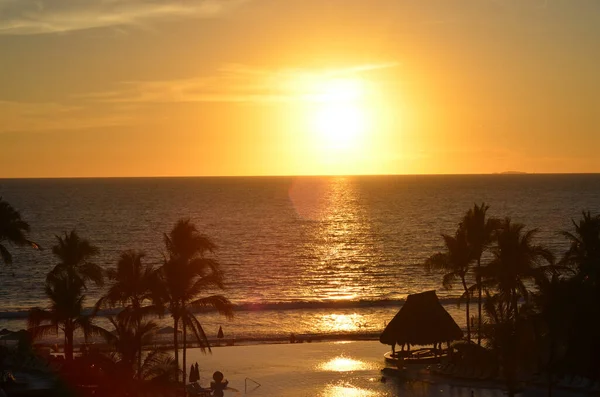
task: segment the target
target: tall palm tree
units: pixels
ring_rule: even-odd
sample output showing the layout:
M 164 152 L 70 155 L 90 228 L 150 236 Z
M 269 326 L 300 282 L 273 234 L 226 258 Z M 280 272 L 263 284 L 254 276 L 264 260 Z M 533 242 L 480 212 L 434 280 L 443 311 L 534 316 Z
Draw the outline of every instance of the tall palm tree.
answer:
M 30 246 L 36 249 L 40 249 L 38 245 L 28 239 L 28 234 L 30 230 L 29 224 L 23 220 L 19 212 L 12 207 L 9 203 L 0 197 L 0 259 L 6 264 L 12 264 L 12 255 L 2 243 L 5 242 L 19 246 Z
M 494 238 L 495 232 L 499 225 L 500 221 L 494 218 L 486 218 L 486 214 L 489 206 L 484 203 L 480 205 L 475 204 L 464 216 L 461 225 L 465 229 L 471 257 L 476 263 L 475 275 L 476 277 L 476 287 L 478 294 L 478 344 L 481 345 L 482 309 L 482 294 L 481 271 L 481 262 L 484 251 L 489 248 Z
M 504 299 L 509 304 L 510 314 L 516 318 L 518 311 L 518 302 L 521 297 L 527 302 L 529 301 L 529 293 L 526 282 L 540 279 L 546 271 L 553 271 L 554 257 L 549 250 L 541 246 L 533 244 L 533 239 L 538 229 L 524 231 L 524 225 L 511 222 L 510 218 L 506 218 L 500 223 L 497 235 L 497 246 L 492 248 L 493 259 L 487 266 L 480 269 L 484 287 L 495 289 L 499 295 L 500 299 Z
M 104 272 L 101 267 L 89 261 L 89 259 L 98 253 L 98 248 L 85 239 L 80 238 L 76 231 L 73 230 L 69 233 L 65 233 L 64 237 L 56 236 L 57 242 L 52 248 L 53 254 L 59 259 L 59 263 L 51 270 L 50 274 L 54 276 L 61 274 L 67 274 L 69 279 L 71 279 L 82 285 L 84 289 L 87 289 L 87 283 L 91 281 L 98 286 L 103 286 L 104 276 Z
M 57 335 L 60 329 L 64 335 L 64 347 L 65 357 L 68 362 L 73 361 L 73 337 L 75 331 L 81 330 L 86 338 L 94 334 L 99 334 L 103 331 L 92 323 L 92 316 L 84 314 L 83 303 L 85 299 L 83 285 L 76 280 L 71 279 L 67 274 L 49 275 L 45 285 L 45 293 L 50 301 L 48 309 L 35 308 L 31 309 L 28 318 L 28 327 L 34 338 L 53 334 Z
M 98 285 L 102 285 L 103 279 L 103 272 L 100 267 L 89 262 L 90 257 L 97 253 L 98 249 L 73 231 L 62 238 L 57 236 L 57 244 L 51 249 L 60 262 L 47 274 L 45 292 L 50 301 L 50 305 L 48 309 L 35 308 L 30 311 L 29 320 L 29 327 L 35 336 L 42 336 L 53 332 L 57 333 L 59 328 L 63 330 L 65 337 L 65 355 L 67 360 L 71 361 L 73 357 L 73 335 L 75 330 L 81 329 L 86 337 L 89 333 L 101 330 L 91 323 L 91 316 L 83 315 L 83 303 L 85 299 L 86 281 L 93 281 Z
M 433 255 L 426 260 L 425 265 L 428 271 L 434 270 L 444 272 L 443 281 L 444 288 L 450 289 L 456 280 L 460 280 L 464 292 L 462 297 L 466 300 L 466 312 L 467 338 L 470 342 L 471 329 L 470 318 L 470 292 L 466 280 L 466 276 L 469 270 L 469 265 L 471 261 L 470 253 L 466 237 L 465 228 L 459 227 L 454 236 L 442 235 L 447 250 Z
M 105 306 L 113 308 L 119 306 L 124 309 L 116 316 L 120 328 L 115 325 L 115 329 L 129 329 L 138 338 L 131 343 L 137 358 L 137 375 L 141 376 L 143 340 L 141 331 L 148 325 L 142 321 L 146 315 L 157 310 L 151 303 L 154 283 L 156 278 L 155 272 L 152 266 L 143 263 L 144 253 L 131 250 L 122 253 L 115 268 L 111 268 L 106 271 L 108 279 L 112 282 L 106 294 L 96 303 L 96 311 Z
M 561 260 L 561 264 L 574 268 L 578 273 L 576 277 L 583 282 L 592 286 L 599 286 L 600 282 L 600 215 L 592 216 L 589 211 L 582 213 L 582 219 L 577 223 L 573 220 L 575 231 L 574 233 L 564 231 L 560 233 L 570 241 L 570 247 Z
M 156 300 L 170 312 L 173 319 L 174 334 L 173 338 L 176 362 L 179 366 L 178 341 L 179 324 L 183 326 L 183 377 L 185 383 L 186 375 L 186 342 L 187 329 L 190 328 L 203 352 L 206 347 L 210 351 L 208 340 L 202 327 L 191 310 L 199 308 L 214 308 L 220 313 L 228 317 L 233 317 L 232 306 L 229 300 L 221 295 L 212 295 L 199 298 L 198 296 L 208 290 L 224 288 L 223 277 L 219 262 L 213 258 L 206 256 L 215 250 L 216 246 L 207 236 L 201 234 L 189 220 L 179 220 L 169 234 L 164 235 L 166 250 L 165 258 L 162 267 L 158 269 L 159 285 L 156 291 Z

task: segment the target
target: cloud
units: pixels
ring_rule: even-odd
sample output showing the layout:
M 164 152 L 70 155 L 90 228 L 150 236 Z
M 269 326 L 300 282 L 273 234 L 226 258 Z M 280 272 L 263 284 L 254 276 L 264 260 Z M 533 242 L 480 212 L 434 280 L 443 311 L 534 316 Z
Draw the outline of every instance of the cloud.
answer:
M 343 68 L 321 69 L 280 69 L 274 70 L 254 68 L 238 64 L 223 65 L 214 76 L 172 80 L 123 82 L 114 90 L 88 94 L 80 98 L 92 101 L 110 103 L 136 103 L 197 102 L 276 102 L 309 101 L 315 100 L 315 88 L 326 79 L 348 78 L 396 67 L 400 64 L 393 62 L 355 65 Z
M 243 2 L 245 0 L 83 0 L 0 0 L 0 34 L 9 35 L 25 35 L 64 32 L 104 27 L 115 27 L 131 25 L 138 25 L 161 19 L 194 18 L 209 18 L 219 16 L 231 8 Z
M 2 122 L 0 126 L 0 133 L 17 131 L 38 132 L 60 130 L 71 130 L 133 124 L 133 118 L 122 112 L 115 111 L 103 113 L 97 112 L 89 108 L 48 102 L 44 103 L 29 103 L 5 101 L 0 101 L 0 118 Z

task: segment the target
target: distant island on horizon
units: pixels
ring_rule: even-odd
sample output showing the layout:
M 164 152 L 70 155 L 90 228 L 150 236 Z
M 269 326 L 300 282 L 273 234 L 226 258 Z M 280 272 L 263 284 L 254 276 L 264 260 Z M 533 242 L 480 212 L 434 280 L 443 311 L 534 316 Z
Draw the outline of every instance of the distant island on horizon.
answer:
M 529 174 L 528 172 L 520 171 L 502 171 L 504 172 L 500 172 L 492 173 L 495 175 L 520 175 Z

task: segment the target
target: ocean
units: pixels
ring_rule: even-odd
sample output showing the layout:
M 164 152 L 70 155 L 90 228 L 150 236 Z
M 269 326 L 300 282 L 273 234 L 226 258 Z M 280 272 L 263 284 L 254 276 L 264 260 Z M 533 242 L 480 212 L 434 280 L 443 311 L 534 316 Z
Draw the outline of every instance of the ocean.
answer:
M 572 219 L 579 220 L 582 210 L 600 213 L 600 175 L 524 175 L 288 177 L 111 178 L 69 179 L 0 179 L 0 195 L 18 210 L 31 227 L 31 238 L 43 247 L 42 251 L 10 247 L 15 263 L 0 267 L 0 328 L 18 329 L 25 327 L 27 309 L 47 306 L 43 290 L 44 278 L 55 263 L 51 250 L 57 236 L 74 229 L 101 249 L 94 262 L 106 268 L 114 266 L 121 251 L 128 249 L 144 250 L 147 263 L 161 263 L 164 236 L 180 218 L 189 218 L 219 246 L 216 255 L 226 275 L 226 290 L 221 292 L 236 304 L 235 318 L 230 321 L 211 313 L 199 313 L 199 319 L 209 336 L 215 336 L 221 324 L 227 337 L 260 342 L 285 339 L 292 333 L 317 339 L 338 336 L 356 338 L 377 334 L 395 314 L 408 294 L 435 289 L 441 301 L 461 326 L 465 324 L 463 309 L 457 307 L 460 285 L 447 291 L 441 287 L 441 274 L 427 274 L 423 265 L 426 258 L 444 248 L 440 233 L 454 233 L 463 214 L 476 202 L 490 205 L 489 215 L 510 218 L 531 228 L 538 228 L 537 242 L 550 248 L 559 257 L 568 244 L 558 231 L 572 229 Z M 91 287 L 85 304 L 91 307 L 103 291 Z M 159 320 L 168 326 L 170 318 Z

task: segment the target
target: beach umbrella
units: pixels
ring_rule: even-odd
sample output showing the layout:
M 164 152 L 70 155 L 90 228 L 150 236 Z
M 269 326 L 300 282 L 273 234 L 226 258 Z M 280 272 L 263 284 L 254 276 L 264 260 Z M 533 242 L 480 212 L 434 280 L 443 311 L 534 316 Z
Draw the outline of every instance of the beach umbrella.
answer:
M 199 379 L 196 379 L 196 374 L 194 369 L 194 365 L 192 364 L 190 368 L 189 377 L 189 382 L 192 383 L 196 382 Z
M 217 338 L 222 339 L 224 338 L 224 334 L 221 326 L 220 326 L 218 331 Z
M 200 379 L 199 366 L 197 362 L 195 364 L 195 368 L 194 370 L 196 378 L 196 381 L 199 381 Z

